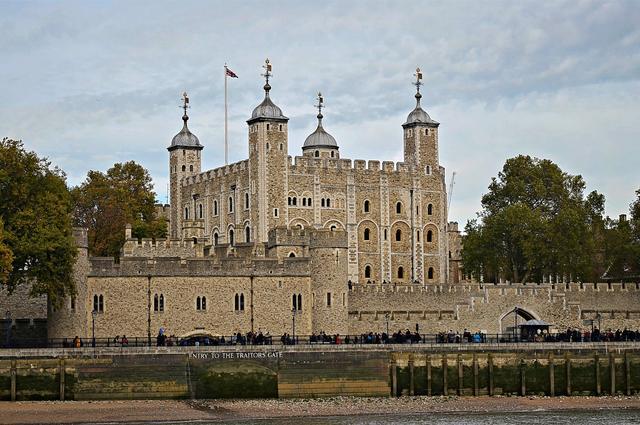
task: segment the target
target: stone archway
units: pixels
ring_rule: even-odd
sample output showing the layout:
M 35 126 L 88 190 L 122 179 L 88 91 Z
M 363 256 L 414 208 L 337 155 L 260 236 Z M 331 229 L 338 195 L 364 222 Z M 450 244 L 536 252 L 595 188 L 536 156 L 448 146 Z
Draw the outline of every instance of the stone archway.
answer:
M 526 321 L 534 319 L 541 319 L 538 315 L 530 310 L 517 306 L 513 308 L 500 316 L 499 321 L 500 334 L 516 334 L 518 330 L 518 325 Z

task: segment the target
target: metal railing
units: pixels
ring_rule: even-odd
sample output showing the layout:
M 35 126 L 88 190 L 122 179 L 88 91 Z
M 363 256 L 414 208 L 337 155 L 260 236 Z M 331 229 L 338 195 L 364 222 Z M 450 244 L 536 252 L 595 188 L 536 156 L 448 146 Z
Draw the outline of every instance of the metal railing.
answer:
M 275 346 L 292 345 L 325 345 L 348 344 L 375 345 L 398 344 L 421 344 L 438 345 L 454 344 L 557 343 L 620 342 L 640 341 L 640 332 L 630 332 L 624 335 L 602 335 L 595 337 L 563 333 L 557 334 L 548 334 L 531 338 L 525 338 L 516 334 L 471 334 L 441 333 L 437 334 L 399 333 L 387 336 L 383 333 L 375 333 L 355 335 L 308 335 L 282 336 L 260 335 L 201 336 L 185 338 L 167 337 L 160 341 L 156 338 L 141 337 L 111 338 L 69 338 L 31 339 L 17 338 L 2 342 L 1 348 L 76 348 L 99 347 L 119 347 L 124 349 L 128 347 L 169 346 L 204 346 L 271 345 Z

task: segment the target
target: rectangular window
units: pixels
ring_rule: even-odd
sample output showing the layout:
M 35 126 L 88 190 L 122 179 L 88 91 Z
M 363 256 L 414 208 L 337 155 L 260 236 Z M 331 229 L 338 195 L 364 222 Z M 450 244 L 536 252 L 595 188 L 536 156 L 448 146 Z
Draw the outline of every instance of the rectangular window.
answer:
M 276 208 L 272 211 L 274 212 L 274 217 L 276 217 L 276 219 L 279 215 L 278 210 L 278 208 Z
M 332 301 L 332 295 L 329 291 L 327 294 L 327 307 L 331 307 Z

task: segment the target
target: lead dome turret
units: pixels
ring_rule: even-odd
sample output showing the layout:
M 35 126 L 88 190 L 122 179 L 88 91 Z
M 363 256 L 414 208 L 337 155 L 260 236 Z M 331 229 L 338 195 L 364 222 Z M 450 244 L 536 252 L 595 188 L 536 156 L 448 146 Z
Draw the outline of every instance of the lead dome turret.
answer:
M 303 155 L 318 157 L 324 157 L 339 158 L 338 153 L 339 147 L 334 137 L 325 130 L 322 123 L 323 117 L 321 110 L 323 106 L 323 97 L 321 93 L 318 93 L 318 105 L 315 106 L 318 108 L 318 114 L 317 116 L 318 122 L 316 130 L 307 137 L 302 147 Z

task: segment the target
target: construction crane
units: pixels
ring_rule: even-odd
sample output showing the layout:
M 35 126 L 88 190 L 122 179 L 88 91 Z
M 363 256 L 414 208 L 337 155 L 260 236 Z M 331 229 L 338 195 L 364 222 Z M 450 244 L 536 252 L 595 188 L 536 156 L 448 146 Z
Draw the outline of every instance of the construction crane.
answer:
M 455 180 L 456 173 L 457 172 L 453 171 L 449 187 L 448 199 L 447 214 L 448 215 L 449 210 L 450 212 L 450 207 L 453 193 L 453 189 Z

